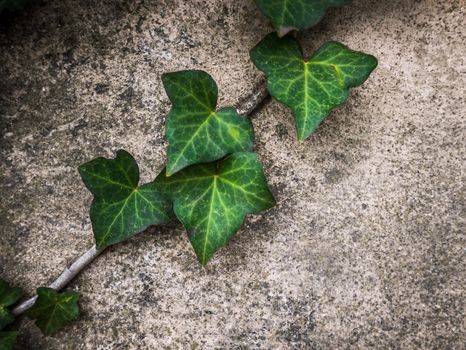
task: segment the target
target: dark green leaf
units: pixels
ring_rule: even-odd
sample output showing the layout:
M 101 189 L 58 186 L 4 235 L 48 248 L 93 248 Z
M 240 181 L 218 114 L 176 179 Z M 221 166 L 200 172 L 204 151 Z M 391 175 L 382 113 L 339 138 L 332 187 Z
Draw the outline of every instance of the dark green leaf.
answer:
M 0 332 L 0 350 L 12 350 L 14 346 L 16 340 L 17 334 L 17 332 Z
M 264 14 L 270 18 L 280 37 L 285 35 L 292 30 L 302 30 L 316 25 L 322 18 L 327 10 L 331 7 L 340 7 L 351 3 L 351 0 L 255 0 L 258 6 Z
M 230 153 L 252 150 L 253 138 L 253 129 L 250 120 L 239 115 L 234 108 L 228 107 L 216 111 L 218 92 L 217 85 L 210 75 L 202 71 L 181 71 L 162 75 L 162 79 L 167 93 L 172 103 L 172 108 L 168 117 L 166 128 L 166 137 L 169 144 L 167 152 L 168 159 L 166 172 L 168 176 L 192 164 L 214 161 Z
M 0 330 L 4 328 L 7 325 L 13 322 L 15 318 L 8 309 L 8 307 L 16 303 L 23 294 L 22 288 L 18 288 L 10 287 L 8 283 L 0 278 Z
M 90 212 L 91 220 L 97 247 L 100 249 L 122 241 L 144 230 L 150 225 L 168 223 L 172 217 L 171 203 L 168 198 L 155 189 L 152 183 L 138 186 L 139 178 L 139 170 L 136 162 L 130 154 L 123 150 L 119 150 L 115 159 L 98 158 L 80 166 L 79 171 L 84 183 L 94 196 Z
M 359 52 L 350 50 L 345 46 L 336 42 L 329 42 L 325 44 L 308 60 L 304 59 L 299 43 L 293 38 L 289 36 L 280 39 L 276 34 L 272 33 L 266 37 L 255 47 L 251 51 L 251 57 L 256 66 L 267 75 L 267 87 L 272 96 L 292 109 L 295 116 L 297 135 L 300 142 L 308 137 L 328 114 L 334 108 L 346 101 L 350 87 L 361 85 L 368 77 L 377 65 L 376 57 Z
M 14 322 L 15 318 L 10 312 L 7 308 L 2 305 L 0 305 L 0 330 L 1 330 L 6 326 Z
M 79 294 L 75 292 L 69 292 L 57 293 L 54 289 L 42 287 L 37 289 L 38 298 L 34 304 L 27 312 L 28 317 L 36 320 L 36 324 L 43 334 L 48 336 L 56 332 L 69 322 L 76 319 L 79 314 L 79 305 L 78 307 Z
M 1 279 L 0 280 L 0 304 L 6 306 L 10 306 L 17 302 L 21 297 L 23 293 L 22 289 L 17 287 L 10 287 L 7 282 Z
M 200 262 L 205 265 L 212 256 L 220 247 L 224 246 L 240 227 L 247 213 L 257 213 L 272 207 L 275 203 L 273 196 L 269 190 L 260 162 L 254 153 L 242 152 L 233 154 L 225 159 L 213 163 L 194 165 L 183 170 L 173 176 L 168 177 L 162 172 L 154 182 L 160 189 L 172 197 L 174 204 L 174 210 L 176 215 L 188 231 L 189 237 Z

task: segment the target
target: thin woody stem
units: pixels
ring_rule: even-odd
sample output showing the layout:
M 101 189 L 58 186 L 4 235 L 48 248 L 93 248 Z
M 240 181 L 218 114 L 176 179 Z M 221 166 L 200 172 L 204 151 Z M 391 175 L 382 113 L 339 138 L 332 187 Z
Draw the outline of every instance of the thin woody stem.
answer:
M 258 108 L 261 104 L 269 95 L 267 89 L 266 80 L 262 79 L 259 83 L 257 83 L 252 94 L 241 99 L 236 106 L 236 109 L 239 114 L 242 115 L 248 116 Z
M 62 272 L 58 278 L 48 286 L 58 291 L 62 289 L 69 283 L 88 265 L 104 250 L 98 250 L 95 245 L 94 245 L 74 262 Z M 38 296 L 34 296 L 20 304 L 12 310 L 13 315 L 17 316 L 23 313 L 31 307 L 34 303 Z

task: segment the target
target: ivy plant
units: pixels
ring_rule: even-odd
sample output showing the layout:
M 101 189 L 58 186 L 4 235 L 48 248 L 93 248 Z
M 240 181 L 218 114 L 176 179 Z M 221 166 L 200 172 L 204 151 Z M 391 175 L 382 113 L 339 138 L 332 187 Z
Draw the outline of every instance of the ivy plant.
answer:
M 0 330 L 4 329 L 8 325 L 15 321 L 15 317 L 10 313 L 9 307 L 17 302 L 21 297 L 23 293 L 22 289 L 17 287 L 12 287 L 4 280 L 0 279 Z
M 335 42 L 327 42 L 307 61 L 303 56 L 302 50 L 297 40 L 290 36 L 279 38 L 276 33 L 271 33 L 251 50 L 251 57 L 255 65 L 266 74 L 268 90 L 272 96 L 292 109 L 295 115 L 296 128 L 298 140 L 302 141 L 310 135 L 333 108 L 342 104 L 348 98 L 349 88 L 361 85 L 368 77 L 378 64 L 374 56 L 351 50 L 341 43 Z
M 270 18 L 280 37 L 281 37 L 293 30 L 300 30 L 309 28 L 317 24 L 322 18 L 327 10 L 331 7 L 341 7 L 349 4 L 352 0 L 256 0 L 257 5 L 266 16 Z
M 166 166 L 152 182 L 139 184 L 139 167 L 133 156 L 125 150 L 118 150 L 113 160 L 100 157 L 79 166 L 79 173 L 85 185 L 93 195 L 90 216 L 96 245 L 78 259 L 48 288 L 37 288 L 37 299 L 32 298 L 9 310 L 23 293 L 0 279 L 0 350 L 11 349 L 17 332 L 1 330 L 23 312 L 33 319 L 45 335 L 53 334 L 69 322 L 77 318 L 79 313 L 79 295 L 74 292 L 59 293 L 54 289 L 61 289 L 106 247 L 128 239 L 151 225 L 165 224 L 176 218 L 184 226 L 200 264 L 205 265 L 221 247 L 225 246 L 238 230 L 248 214 L 257 214 L 274 206 L 275 200 L 269 187 L 258 155 L 253 152 L 253 127 L 251 121 L 232 107 L 217 108 L 218 86 L 208 73 L 198 70 L 187 70 L 162 74 L 163 86 L 172 105 L 166 123 L 165 135 L 168 146 Z M 317 24 L 329 7 L 338 7 L 349 4 L 350 0 L 257 0 L 257 5 L 271 20 L 277 32 L 269 34 L 250 51 L 252 62 L 266 75 L 268 91 L 275 99 L 293 110 L 298 140 L 304 141 L 333 109 L 347 100 L 350 88 L 360 85 L 366 80 L 378 64 L 373 56 L 350 49 L 343 44 L 331 41 L 326 43 L 308 59 L 304 57 L 299 42 L 287 32 L 308 28 Z M 256 98 L 245 102 L 257 107 L 262 100 Z M 14 0 L 0 0 L 0 10 L 9 4 Z
M 97 248 L 101 249 L 113 244 L 118 243 L 127 239 L 135 234 L 144 230 L 151 225 L 167 223 L 172 219 L 171 203 L 151 183 L 139 186 L 139 169 L 134 157 L 124 150 L 119 150 L 115 159 L 98 158 L 80 166 L 79 172 L 87 188 L 93 193 L 94 197 L 90 211 L 90 215 Z
M 38 298 L 34 305 L 28 310 L 27 315 L 29 318 L 36 320 L 35 323 L 44 335 L 51 335 L 63 327 L 67 323 L 77 318 L 79 314 L 78 299 L 79 301 L 79 294 L 75 292 L 67 292 L 59 293 L 51 288 L 42 287 L 37 289 Z
M 201 71 L 181 71 L 164 74 L 162 78 L 167 94 L 172 103 L 172 109 L 169 114 L 166 129 L 166 138 L 168 142 L 166 175 L 169 176 L 190 165 L 198 163 L 214 161 L 230 153 L 252 150 L 253 140 L 253 128 L 249 119 L 242 117 L 231 107 L 226 107 L 216 111 L 218 92 L 217 84 L 208 73 Z
M 17 331 L 8 331 L 4 329 L 8 326 L 12 324 L 15 320 L 15 316 L 11 313 L 11 308 L 21 297 L 23 293 L 22 289 L 17 287 L 11 287 L 7 282 L 0 278 L 0 350 L 9 350 L 13 348 L 17 335 Z
M 50 335 L 62 328 L 66 323 L 77 318 L 79 313 L 79 307 L 77 303 L 79 298 L 78 292 L 67 292 L 59 293 L 55 290 L 51 288 L 42 287 L 37 289 L 37 298 L 30 309 L 26 313 L 29 318 L 36 320 L 36 324 L 44 335 Z M 0 278 L 0 350 L 8 350 L 13 349 L 17 335 L 17 331 L 5 330 L 5 327 L 10 325 L 15 322 L 18 313 L 14 308 L 12 311 L 12 306 L 20 299 L 23 293 L 22 289 L 17 287 L 12 287 L 4 280 Z
M 193 247 L 201 264 L 205 265 L 208 261 L 219 248 L 225 245 L 239 228 L 247 214 L 257 213 L 270 208 L 276 203 L 269 189 L 261 164 L 256 154 L 248 152 L 233 153 L 227 157 L 216 162 L 194 165 L 181 171 L 173 176 L 167 177 L 163 171 L 154 181 L 158 188 L 169 196 L 174 203 L 174 210 L 177 217 L 182 223 L 188 232 Z

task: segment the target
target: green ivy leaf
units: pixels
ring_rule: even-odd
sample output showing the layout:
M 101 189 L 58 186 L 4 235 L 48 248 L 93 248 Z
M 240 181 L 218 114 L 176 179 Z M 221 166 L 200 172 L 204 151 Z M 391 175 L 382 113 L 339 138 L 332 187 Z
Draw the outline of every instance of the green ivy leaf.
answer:
M 266 16 L 270 18 L 280 37 L 285 35 L 292 30 L 302 30 L 314 26 L 319 22 L 330 7 L 341 7 L 350 4 L 352 0 L 256 0 L 257 5 Z
M 47 336 L 52 334 L 59 330 L 67 323 L 77 318 L 79 314 L 79 305 L 78 307 L 79 294 L 75 292 L 67 292 L 59 293 L 51 288 L 41 287 L 37 289 L 38 297 L 34 304 L 27 312 L 28 317 L 36 320 L 36 324 L 43 334 Z
M 127 151 L 119 150 L 115 159 L 98 158 L 79 166 L 79 172 L 87 188 L 93 193 L 94 197 L 90 211 L 90 215 L 97 247 L 101 249 L 124 240 L 144 230 L 150 225 L 167 223 L 172 219 L 172 213 L 170 200 L 159 192 L 151 183 L 139 186 L 139 168 L 133 157 Z
M 17 334 L 17 332 L 0 332 L 0 350 L 12 350 L 14 346 L 16 340 Z
M 309 136 L 329 113 L 334 108 L 340 105 L 347 100 L 349 88 L 361 85 L 368 77 L 377 65 L 376 57 L 359 52 L 350 50 L 345 46 L 336 42 L 325 43 L 308 61 L 304 59 L 299 43 L 293 38 L 289 36 L 280 38 L 273 32 L 267 36 L 251 50 L 251 57 L 255 65 L 266 74 L 268 90 L 272 96 L 292 109 L 295 116 L 297 135 L 300 142 Z
M 169 144 L 167 152 L 168 161 L 166 170 L 167 177 L 192 164 L 215 161 L 230 153 L 252 150 L 253 140 L 253 129 L 250 120 L 239 115 L 234 108 L 228 107 L 216 111 L 218 92 L 217 85 L 210 75 L 202 71 L 181 71 L 172 73 L 164 74 L 162 78 L 168 96 L 173 106 L 168 117 L 166 128 L 166 137 Z
M 205 265 L 208 261 L 219 248 L 225 245 L 239 228 L 244 220 L 246 214 L 259 212 L 271 208 L 275 203 L 273 196 L 269 190 L 260 161 L 254 153 L 242 152 L 233 154 L 217 162 L 194 165 L 181 171 L 173 176 L 167 178 L 163 172 L 154 181 L 158 188 L 170 195 L 174 203 L 174 212 L 187 230 L 189 237 L 200 262 Z
M 15 319 L 8 309 L 8 307 L 14 304 L 19 300 L 23 293 L 22 288 L 10 287 L 6 281 L 0 279 L 0 330 L 2 329 L 7 325 L 13 322 Z

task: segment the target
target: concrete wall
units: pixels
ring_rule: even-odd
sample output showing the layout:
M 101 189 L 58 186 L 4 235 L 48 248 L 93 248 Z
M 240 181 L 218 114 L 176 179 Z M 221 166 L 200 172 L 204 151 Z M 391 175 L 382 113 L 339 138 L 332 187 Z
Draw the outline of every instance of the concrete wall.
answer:
M 110 249 L 68 287 L 81 293 L 82 317 L 52 338 L 46 338 L 27 320 L 20 325 L 19 349 L 465 349 L 465 218 L 464 198 L 466 86 L 466 2 L 462 0 L 389 1 L 355 0 L 350 7 L 330 11 L 321 24 L 299 36 L 308 55 L 327 40 L 339 40 L 352 48 L 370 53 L 379 58 L 379 67 L 363 86 L 352 91 L 348 104 L 334 111 L 307 142 L 296 143 L 291 111 L 271 100 L 253 117 L 258 151 L 279 204 L 273 210 L 248 218 L 237 236 L 204 268 L 200 267 L 180 224 L 154 228 Z M 140 164 L 143 181 L 151 180 L 163 166 L 165 158 L 164 122 L 170 106 L 159 77 L 163 72 L 191 68 L 207 70 L 219 82 L 220 106 L 231 105 L 252 91 L 261 74 L 249 60 L 248 51 L 272 28 L 250 0 L 66 1 L 42 1 L 13 18 L 0 18 L 0 172 L 1 176 L 0 219 L 0 275 L 32 294 L 36 287 L 49 283 L 69 263 L 94 243 L 88 213 L 91 197 L 79 179 L 76 166 L 98 156 L 111 156 L 121 147 L 133 153 Z

